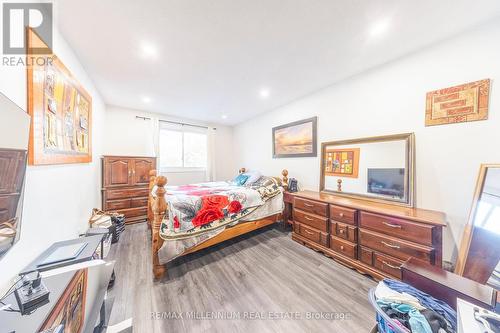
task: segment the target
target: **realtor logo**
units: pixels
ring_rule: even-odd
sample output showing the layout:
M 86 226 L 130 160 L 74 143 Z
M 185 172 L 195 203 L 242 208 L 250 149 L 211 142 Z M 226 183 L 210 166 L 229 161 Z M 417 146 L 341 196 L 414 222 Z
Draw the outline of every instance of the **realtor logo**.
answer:
M 24 54 L 50 54 L 51 52 L 53 37 L 53 32 L 52 28 L 53 22 L 53 7 L 52 3 L 3 3 L 3 52 L 5 55 Z M 26 27 L 30 27 L 45 43 L 48 47 L 33 47 L 27 50 L 26 39 Z

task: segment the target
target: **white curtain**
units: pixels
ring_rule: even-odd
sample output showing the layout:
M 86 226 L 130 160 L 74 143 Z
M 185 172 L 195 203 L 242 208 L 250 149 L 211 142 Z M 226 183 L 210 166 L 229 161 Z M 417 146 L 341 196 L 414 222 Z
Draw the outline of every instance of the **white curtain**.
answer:
M 154 155 L 157 159 L 156 160 L 157 165 L 156 166 L 156 171 L 157 169 L 159 174 L 160 159 L 159 150 L 159 130 L 160 126 L 158 118 L 152 118 L 151 121 L 151 128 L 150 135 L 152 136 L 153 144 L 152 142 Z
M 208 127 L 207 132 L 207 160 L 206 177 L 206 181 L 214 181 L 217 179 L 216 176 L 216 167 L 215 163 L 216 159 L 215 152 L 215 145 L 216 129 L 211 127 Z

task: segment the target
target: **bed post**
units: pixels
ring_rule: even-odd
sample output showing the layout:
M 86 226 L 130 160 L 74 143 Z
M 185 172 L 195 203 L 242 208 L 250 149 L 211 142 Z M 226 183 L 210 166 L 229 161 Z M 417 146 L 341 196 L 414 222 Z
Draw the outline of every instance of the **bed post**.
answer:
M 148 205 L 147 210 L 147 221 L 148 229 L 151 229 L 151 226 L 154 216 L 152 209 L 153 200 L 152 193 L 153 188 L 155 184 L 156 172 L 156 170 L 150 170 L 149 175 L 150 176 L 149 187 Z
M 282 172 L 282 185 L 285 191 L 289 190 L 288 189 L 288 171 L 287 169 L 283 169 Z
M 153 269 L 154 278 L 159 279 L 163 277 L 166 273 L 166 269 L 165 265 L 161 265 L 159 261 L 158 251 L 162 246 L 164 241 L 160 236 L 160 228 L 163 220 L 166 214 L 168 207 L 165 199 L 165 195 L 166 191 L 164 187 L 167 182 L 167 178 L 163 176 L 157 176 L 155 180 L 155 184 L 157 187 L 156 193 L 156 197 L 153 204 L 152 209 L 154 217 L 152 223 L 152 247 Z

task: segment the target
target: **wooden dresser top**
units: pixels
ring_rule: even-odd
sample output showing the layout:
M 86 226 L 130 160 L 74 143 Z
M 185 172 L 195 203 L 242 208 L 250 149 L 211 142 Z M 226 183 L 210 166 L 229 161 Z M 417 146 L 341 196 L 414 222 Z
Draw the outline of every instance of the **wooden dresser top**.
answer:
M 355 199 L 319 192 L 306 190 L 293 193 L 289 193 L 293 196 L 313 200 L 320 201 L 342 206 L 380 214 L 388 215 L 423 223 L 441 226 L 446 226 L 446 217 L 445 213 L 441 212 L 423 209 L 413 208 L 395 205 L 379 203 L 371 201 L 359 199 Z

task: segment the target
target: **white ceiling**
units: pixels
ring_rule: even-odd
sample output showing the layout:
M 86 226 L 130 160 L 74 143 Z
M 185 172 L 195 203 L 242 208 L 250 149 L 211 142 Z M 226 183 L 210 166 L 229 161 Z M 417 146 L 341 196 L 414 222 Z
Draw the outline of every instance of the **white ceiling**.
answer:
M 56 13 L 62 33 L 73 48 L 97 86 L 107 104 L 220 123 L 235 124 L 282 105 L 364 70 L 389 61 L 456 34 L 500 15 L 500 0 L 227 0 L 61 0 L 56 3 Z M 143 43 L 148 43 L 157 49 L 157 59 L 144 59 L 141 48 Z M 389 22 L 387 31 L 375 37 L 371 36 L 371 28 L 380 22 Z M 270 95 L 266 100 L 258 96 L 261 89 L 269 89 Z M 148 103 L 143 102 L 144 96 L 152 100 Z

